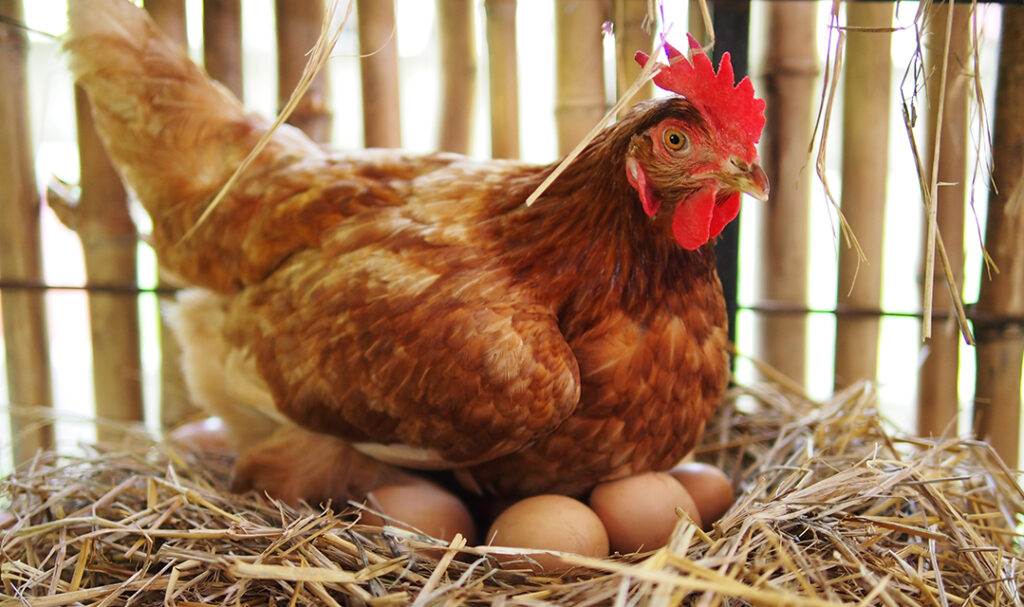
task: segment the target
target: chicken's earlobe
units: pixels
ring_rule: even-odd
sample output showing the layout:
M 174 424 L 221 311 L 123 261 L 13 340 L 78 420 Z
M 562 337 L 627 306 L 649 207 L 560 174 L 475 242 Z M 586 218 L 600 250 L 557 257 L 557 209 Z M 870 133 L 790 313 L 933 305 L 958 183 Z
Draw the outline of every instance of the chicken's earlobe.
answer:
M 625 165 L 626 167 L 627 178 L 630 184 L 638 193 L 645 213 L 650 217 L 654 217 L 660 209 L 661 203 L 647 179 L 646 173 L 640 165 L 638 161 L 632 156 L 627 156 Z

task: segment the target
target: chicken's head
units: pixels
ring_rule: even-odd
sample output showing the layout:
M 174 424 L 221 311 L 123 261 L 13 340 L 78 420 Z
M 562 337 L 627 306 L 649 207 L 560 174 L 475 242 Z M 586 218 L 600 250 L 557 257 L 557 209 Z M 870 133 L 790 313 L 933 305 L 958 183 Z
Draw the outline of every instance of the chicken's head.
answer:
M 763 100 L 754 97 L 752 85 L 747 77 L 736 86 L 729 54 L 724 54 L 717 73 L 694 39 L 690 37 L 692 57 L 688 61 L 680 52 L 666 44 L 670 65 L 660 67 L 653 79 L 660 87 L 682 96 L 658 104 L 653 124 L 632 137 L 625 161 L 626 178 L 638 193 L 644 212 L 654 218 L 666 203 L 672 206 L 672 233 L 678 243 L 688 250 L 695 250 L 719 234 L 738 214 L 741 194 L 745 193 L 766 201 L 769 187 L 767 178 L 760 166 L 756 146 L 765 122 Z M 650 58 L 640 51 L 636 59 L 643 66 Z

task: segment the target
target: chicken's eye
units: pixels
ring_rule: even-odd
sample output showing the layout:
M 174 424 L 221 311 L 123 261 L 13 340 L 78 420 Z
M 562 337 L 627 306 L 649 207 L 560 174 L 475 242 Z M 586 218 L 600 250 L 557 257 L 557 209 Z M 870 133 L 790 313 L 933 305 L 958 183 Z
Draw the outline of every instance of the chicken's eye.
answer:
M 688 147 L 689 143 L 688 137 L 683 132 L 678 129 L 670 128 L 663 131 L 663 141 L 666 147 L 672 151 L 679 151 Z

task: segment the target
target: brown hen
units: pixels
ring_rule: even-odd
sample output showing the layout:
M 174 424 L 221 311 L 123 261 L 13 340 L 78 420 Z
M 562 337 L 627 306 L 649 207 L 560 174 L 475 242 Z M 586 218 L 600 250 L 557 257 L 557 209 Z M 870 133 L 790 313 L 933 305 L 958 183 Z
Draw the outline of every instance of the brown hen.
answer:
M 205 221 L 196 223 L 212 199 L 267 127 L 169 42 L 139 9 L 121 0 L 72 0 L 67 48 L 76 79 L 90 95 L 97 124 L 112 159 L 153 219 L 152 241 L 163 266 L 191 287 L 171 315 L 183 342 L 187 377 L 196 399 L 225 419 L 242 454 L 236 468 L 237 486 L 262 488 L 287 499 L 346 498 L 403 473 L 396 468 L 457 469 L 462 481 L 500 494 L 580 493 L 599 481 L 674 465 L 691 449 L 727 386 L 726 315 L 710 241 L 737 213 L 741 191 L 763 198 L 768 186 L 754 150 L 764 118 L 747 80 L 735 89 L 730 68 L 726 88 L 750 108 L 716 113 L 714 94 L 685 87 L 715 75 L 703 54 L 693 53 L 696 76 L 679 75 L 692 65 L 673 51 L 674 65 L 662 69 L 656 81 L 685 95 L 645 102 L 600 134 L 531 207 L 523 203 L 554 167 L 377 150 L 344 152 L 322 149 L 288 126 L 275 131 L 270 144 Z M 745 135 L 734 128 L 737 111 L 755 125 Z

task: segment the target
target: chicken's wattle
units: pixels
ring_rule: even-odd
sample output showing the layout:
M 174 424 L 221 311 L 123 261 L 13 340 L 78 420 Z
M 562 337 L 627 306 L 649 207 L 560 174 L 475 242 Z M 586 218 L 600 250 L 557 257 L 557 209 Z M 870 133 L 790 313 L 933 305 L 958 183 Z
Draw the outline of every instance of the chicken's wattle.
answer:
M 724 227 L 737 216 L 740 204 L 740 194 L 736 193 L 723 198 L 714 189 L 702 189 L 695 194 L 679 202 L 674 211 L 672 224 L 673 234 L 678 243 L 687 250 L 696 250 L 720 234 Z

